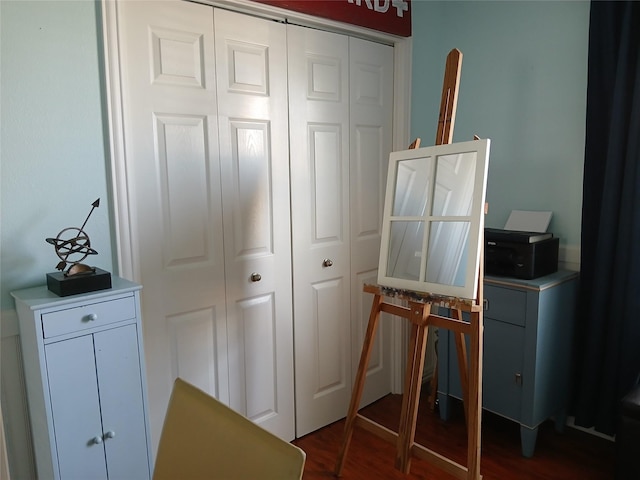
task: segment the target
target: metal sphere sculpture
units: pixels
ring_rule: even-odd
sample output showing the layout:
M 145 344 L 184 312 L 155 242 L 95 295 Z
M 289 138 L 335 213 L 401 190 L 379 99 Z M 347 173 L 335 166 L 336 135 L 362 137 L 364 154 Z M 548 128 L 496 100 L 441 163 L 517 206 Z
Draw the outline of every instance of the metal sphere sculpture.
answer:
M 84 228 L 94 209 L 100 206 L 100 198 L 92 203 L 92 208 L 81 227 L 68 227 L 59 232 L 55 238 L 50 237 L 45 239 L 47 243 L 54 245 L 56 254 L 60 260 L 56 267 L 58 270 L 62 271 L 70 264 L 69 269 L 64 272 L 65 276 L 94 273 L 96 269 L 81 263 L 88 255 L 95 255 L 99 252 L 92 248 L 90 239 Z

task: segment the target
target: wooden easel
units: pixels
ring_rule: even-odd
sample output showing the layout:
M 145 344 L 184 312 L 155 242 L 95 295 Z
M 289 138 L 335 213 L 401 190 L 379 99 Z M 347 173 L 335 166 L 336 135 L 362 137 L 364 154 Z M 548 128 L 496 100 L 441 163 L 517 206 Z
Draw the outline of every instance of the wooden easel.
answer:
M 460 480 L 480 480 L 481 398 L 482 373 L 483 291 L 483 255 L 481 251 L 476 299 L 463 299 L 409 291 L 400 291 L 375 285 L 364 285 L 364 291 L 374 295 L 371 311 L 345 425 L 342 444 L 335 467 L 335 475 L 341 476 L 354 428 L 358 426 L 397 446 L 395 466 L 404 473 L 409 473 L 411 458 L 415 456 L 428 461 Z M 468 437 L 467 466 L 461 465 L 415 442 L 415 433 L 428 331 L 429 325 L 454 331 L 460 369 Z M 381 312 L 386 312 L 410 321 L 411 329 L 401 414 L 398 434 L 358 413 L 369 361 Z M 436 144 L 450 143 L 452 138 L 459 82 L 462 54 L 454 48 L 447 57 Z M 447 307 L 451 313 L 450 318 L 430 312 L 432 305 Z M 396 298 L 408 301 L 408 307 L 385 302 L 382 297 Z M 470 337 L 470 359 L 468 373 L 465 367 L 468 363 L 464 335 Z M 469 312 L 470 323 L 462 320 L 462 312 Z M 409 148 L 417 148 L 420 142 L 418 138 Z

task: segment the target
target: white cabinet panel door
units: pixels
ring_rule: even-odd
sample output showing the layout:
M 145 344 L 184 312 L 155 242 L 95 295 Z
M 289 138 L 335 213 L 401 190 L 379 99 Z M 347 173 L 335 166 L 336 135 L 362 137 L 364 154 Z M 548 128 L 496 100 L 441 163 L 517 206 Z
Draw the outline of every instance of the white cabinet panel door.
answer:
M 214 14 L 215 24 L 219 133 L 224 221 L 225 267 L 226 274 L 229 381 L 230 406 L 286 441 L 294 438 L 293 345 L 288 129 L 286 58 L 286 28 L 283 24 L 217 9 Z
M 129 225 L 135 243 L 133 251 L 134 268 L 144 288 L 141 294 L 152 438 L 157 445 L 174 378 L 178 375 L 224 402 L 229 403 L 228 385 L 224 254 L 222 228 L 222 201 L 220 189 L 213 22 L 213 8 L 183 1 L 147 2 L 118 2 L 128 194 L 131 207 Z
M 94 334 L 95 359 L 101 403 L 102 423 L 105 453 L 108 467 L 108 475 L 110 479 L 143 478 L 150 478 L 149 465 L 147 459 L 147 442 L 143 398 L 143 388 L 139 358 L 136 325 L 128 325 Z
M 107 472 L 104 449 L 102 442 L 102 429 L 92 334 L 50 344 L 45 347 L 53 423 L 56 437 L 52 441 L 57 450 L 57 457 L 52 460 L 58 465 L 60 479 L 107 479 Z
M 61 478 L 110 478 L 117 479 L 150 477 L 147 453 L 147 444 L 141 373 L 138 352 L 136 325 L 129 325 L 50 344 L 45 347 L 57 451 Z

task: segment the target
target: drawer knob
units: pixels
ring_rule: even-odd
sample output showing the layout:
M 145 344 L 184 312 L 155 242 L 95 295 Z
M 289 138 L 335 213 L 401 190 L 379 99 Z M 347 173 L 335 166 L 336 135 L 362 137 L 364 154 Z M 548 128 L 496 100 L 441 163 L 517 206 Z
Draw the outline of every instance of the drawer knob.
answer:
M 333 261 L 330 259 L 324 259 L 323 262 L 323 266 L 326 267 L 331 267 L 333 265 Z
M 111 439 L 115 437 L 115 432 L 113 431 L 107 431 L 104 436 L 106 440 L 107 439 Z
M 96 321 L 98 319 L 98 315 L 96 313 L 92 313 L 88 315 L 86 317 L 88 321 Z
M 92 439 L 92 443 L 97 445 L 103 443 L 103 441 L 102 437 L 98 436 L 97 436 Z

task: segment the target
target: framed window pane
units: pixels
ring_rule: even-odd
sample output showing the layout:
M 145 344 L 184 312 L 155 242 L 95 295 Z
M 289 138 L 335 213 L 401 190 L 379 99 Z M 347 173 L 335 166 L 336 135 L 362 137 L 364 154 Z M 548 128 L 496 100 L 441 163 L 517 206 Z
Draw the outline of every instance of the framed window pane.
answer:
M 472 299 L 476 298 L 481 247 L 490 141 L 486 139 L 393 152 L 390 156 L 378 274 L 379 285 L 413 291 Z

